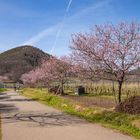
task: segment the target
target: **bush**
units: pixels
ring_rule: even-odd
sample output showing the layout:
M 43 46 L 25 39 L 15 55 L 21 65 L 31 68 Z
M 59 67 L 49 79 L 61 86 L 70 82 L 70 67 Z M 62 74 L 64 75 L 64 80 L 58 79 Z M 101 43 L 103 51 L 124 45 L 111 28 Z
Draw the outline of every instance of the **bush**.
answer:
M 59 87 L 61 86 L 53 86 L 51 87 L 47 90 L 51 93 L 57 94 L 61 94 L 62 90 L 63 89 Z
M 116 108 L 116 111 L 121 112 L 127 113 L 130 114 L 140 114 L 140 96 L 135 96 L 131 97 L 127 99 L 123 102 L 119 104 Z

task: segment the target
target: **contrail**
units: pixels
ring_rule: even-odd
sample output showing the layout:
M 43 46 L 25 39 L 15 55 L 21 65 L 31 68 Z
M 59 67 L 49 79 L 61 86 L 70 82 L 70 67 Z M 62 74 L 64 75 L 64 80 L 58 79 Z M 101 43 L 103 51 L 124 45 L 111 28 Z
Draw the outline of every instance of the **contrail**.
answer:
M 66 12 L 69 12 L 70 7 L 73 1 L 74 0 L 70 0 L 67 7 Z
M 68 12 L 69 12 L 70 7 L 73 1 L 74 0 L 69 0 L 69 2 L 65 11 L 64 17 L 63 17 L 62 21 L 55 25 L 50 27 L 51 28 L 46 29 L 35 36 L 31 38 L 27 41 L 19 45 L 19 46 L 22 45 L 30 44 L 34 44 L 40 41 L 44 36 L 52 34 L 52 33 L 54 30 L 55 28 L 57 31 L 58 27 L 59 29 L 56 34 L 55 40 L 52 47 L 50 52 L 52 52 L 53 51 L 59 36 L 61 32 L 64 25 L 65 20 Z
M 73 15 L 66 19 L 66 16 L 69 11 L 70 7 L 72 3 L 72 0 L 70 0 L 68 5 L 67 8 L 66 12 L 63 18 L 62 22 L 60 22 L 40 32 L 36 35 L 31 38 L 25 42 L 21 44 L 19 44 L 19 46 L 21 45 L 25 45 L 29 44 L 32 45 L 30 44 L 34 45 L 39 42 L 42 38 L 46 37 L 46 36 L 54 34 L 57 29 L 59 28 L 59 31 L 57 31 L 56 38 L 53 45 L 54 46 L 55 46 L 57 39 L 59 36 L 61 32 L 62 26 L 63 28 L 64 22 L 65 20 L 69 21 L 74 19 L 80 16 L 88 13 L 99 8 L 102 8 L 110 3 L 113 0 L 108 0 L 102 1 L 90 6 L 90 7 L 84 9 L 80 11 L 79 11 Z M 53 46 L 52 51 L 53 51 L 53 47 L 54 48 Z
M 68 4 L 63 18 L 59 29 L 56 34 L 55 40 L 50 52 L 51 55 L 52 53 L 53 52 L 59 37 L 64 25 L 67 14 L 69 12 L 71 5 L 73 1 L 74 0 L 69 0 L 69 3 Z

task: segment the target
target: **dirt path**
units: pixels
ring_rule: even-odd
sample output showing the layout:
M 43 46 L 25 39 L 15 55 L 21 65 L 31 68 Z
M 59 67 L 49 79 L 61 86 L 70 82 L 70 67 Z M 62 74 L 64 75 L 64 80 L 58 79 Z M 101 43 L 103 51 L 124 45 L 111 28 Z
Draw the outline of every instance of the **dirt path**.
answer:
M 119 133 L 109 129 L 104 128 L 99 125 L 95 124 L 91 124 L 86 122 L 85 121 L 73 116 L 67 115 L 59 111 L 47 106 L 41 104 L 37 102 L 33 101 L 21 96 L 14 92 L 8 92 L 4 94 L 0 94 L 0 112 L 2 112 L 2 131 L 3 139 L 1 140 L 132 140 L 134 139 L 130 137 Z

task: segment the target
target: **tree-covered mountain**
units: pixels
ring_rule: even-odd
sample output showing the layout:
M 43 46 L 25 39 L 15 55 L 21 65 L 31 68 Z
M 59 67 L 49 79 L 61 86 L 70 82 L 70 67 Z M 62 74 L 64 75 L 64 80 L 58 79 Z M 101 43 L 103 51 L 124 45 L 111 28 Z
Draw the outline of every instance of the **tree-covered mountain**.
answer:
M 25 46 L 21 46 L 13 49 L 11 49 L 0 54 L 0 75 L 4 75 L 8 76 L 11 80 L 18 81 L 20 79 L 21 75 L 27 72 L 32 70 L 36 67 L 41 63 L 42 59 L 47 59 L 51 56 L 50 55 L 35 47 L 26 45 Z

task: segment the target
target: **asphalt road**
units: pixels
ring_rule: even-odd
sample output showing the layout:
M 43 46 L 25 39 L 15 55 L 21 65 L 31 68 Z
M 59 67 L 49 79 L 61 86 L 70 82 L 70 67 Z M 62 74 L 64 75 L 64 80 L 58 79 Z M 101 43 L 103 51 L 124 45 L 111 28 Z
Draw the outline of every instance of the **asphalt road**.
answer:
M 105 128 L 97 124 L 92 124 L 85 121 L 76 117 L 68 115 L 50 107 L 41 104 L 35 101 L 33 101 L 24 97 L 19 95 L 12 91 L 8 91 L 10 92 L 2 93 L 0 95 L 0 111 L 2 114 L 2 140 L 134 140 L 134 139 L 130 137 L 110 129 Z

